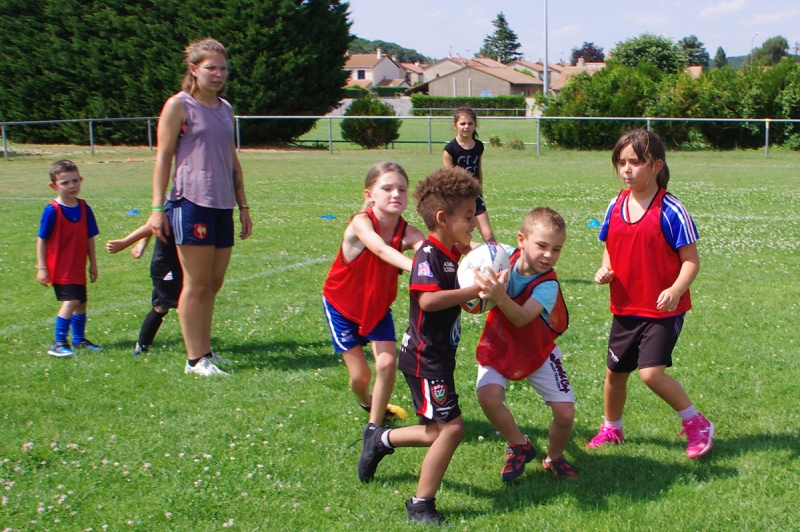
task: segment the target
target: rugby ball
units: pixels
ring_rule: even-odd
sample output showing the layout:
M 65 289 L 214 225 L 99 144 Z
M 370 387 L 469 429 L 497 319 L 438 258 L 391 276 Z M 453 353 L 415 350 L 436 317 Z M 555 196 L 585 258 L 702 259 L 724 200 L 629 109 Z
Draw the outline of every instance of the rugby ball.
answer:
M 484 273 L 491 269 L 497 274 L 510 268 L 510 260 L 503 246 L 494 242 L 489 242 L 480 245 L 471 250 L 460 263 L 457 272 L 457 277 L 460 289 L 472 286 L 475 281 L 475 268 Z M 493 301 L 476 298 L 460 305 L 466 311 L 473 314 L 477 314 L 485 312 L 495 305 Z

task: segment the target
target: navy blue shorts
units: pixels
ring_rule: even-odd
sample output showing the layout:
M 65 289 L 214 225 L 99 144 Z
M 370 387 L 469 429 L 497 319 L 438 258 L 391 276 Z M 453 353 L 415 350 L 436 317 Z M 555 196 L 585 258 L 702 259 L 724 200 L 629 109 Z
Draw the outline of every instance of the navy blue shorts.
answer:
M 199 206 L 184 198 L 170 202 L 173 211 L 171 223 L 177 245 L 212 245 L 218 248 L 228 248 L 233 246 L 234 236 L 233 209 L 217 209 Z
M 629 373 L 638 368 L 662 366 L 672 367 L 672 353 L 679 337 L 684 319 L 684 315 L 660 319 L 640 319 L 614 315 L 612 322 L 608 345 L 607 364 L 608 369 L 615 373 Z
M 446 378 L 432 379 L 417 377 L 403 372 L 411 392 L 413 406 L 421 424 L 429 424 L 433 422 L 448 423 L 462 415 L 458 401 L 458 396 L 455 390 L 454 378 L 452 375 Z
M 53 286 L 56 297 L 58 301 L 71 301 L 78 300 L 80 304 L 87 303 L 87 294 L 86 285 L 72 284 L 54 284 Z
M 358 332 L 359 328 L 358 324 L 342 315 L 323 297 L 323 306 L 333 345 L 336 353 L 341 353 L 349 350 L 359 345 L 364 345 L 373 341 L 396 341 L 396 335 L 391 310 L 390 308 L 384 316 L 366 336 L 361 336 Z

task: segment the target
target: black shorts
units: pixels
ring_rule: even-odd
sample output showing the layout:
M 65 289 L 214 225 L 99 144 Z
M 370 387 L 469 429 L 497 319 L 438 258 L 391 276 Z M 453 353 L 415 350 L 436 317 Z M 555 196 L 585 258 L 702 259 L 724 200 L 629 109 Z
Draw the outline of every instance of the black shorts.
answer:
M 80 304 L 87 303 L 87 294 L 86 285 L 72 284 L 54 284 L 53 286 L 57 300 L 60 301 L 71 301 L 78 300 Z
M 661 319 L 639 319 L 621 316 L 613 316 L 608 346 L 607 365 L 608 369 L 615 373 L 629 373 L 638 368 L 643 368 L 659 366 L 672 367 L 672 353 L 683 326 L 684 316 L 680 316 Z
M 476 209 L 475 214 L 476 216 L 482 214 L 487 211 L 487 207 L 481 195 L 476 200 Z
M 417 377 L 404 373 L 411 392 L 413 406 L 419 418 L 420 424 L 429 424 L 433 422 L 447 423 L 459 417 L 461 412 L 458 402 L 458 396 L 455 390 L 454 377 L 450 376 L 443 379 L 428 379 Z
M 153 279 L 152 302 L 153 307 L 161 307 L 167 309 L 177 308 L 179 299 L 182 289 L 182 278 L 170 280 Z

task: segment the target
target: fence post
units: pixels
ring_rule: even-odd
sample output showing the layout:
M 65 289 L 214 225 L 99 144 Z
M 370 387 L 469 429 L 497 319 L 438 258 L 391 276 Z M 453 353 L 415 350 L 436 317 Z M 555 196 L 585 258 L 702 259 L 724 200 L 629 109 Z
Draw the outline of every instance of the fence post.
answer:
M 648 116 L 646 123 L 646 127 L 647 131 L 651 131 L 651 120 Z
M 240 120 L 238 116 L 235 117 L 236 127 L 236 132 L 237 152 L 241 154 L 241 145 L 240 124 Z
M 333 154 L 333 148 L 332 127 L 332 119 L 330 116 L 328 119 L 328 136 L 329 150 L 330 154 Z
M 6 125 L 2 123 L 2 133 L 3 145 L 4 159 L 8 159 L 7 139 L 6 134 Z
M 766 119 L 765 120 L 765 157 L 769 157 L 769 135 L 770 119 L 768 118 Z
M 90 144 L 91 154 L 93 155 L 95 154 L 94 145 L 93 127 L 93 123 L 92 120 L 88 120 L 89 128 Z
M 148 138 L 148 142 L 150 151 L 153 151 L 152 132 L 151 118 L 147 120 Z
M 541 155 L 541 134 L 540 127 L 541 123 L 540 118 L 536 118 L 536 123 L 537 151 L 537 155 Z
M 428 142 L 429 154 L 432 153 L 432 143 L 431 122 L 431 117 L 429 116 L 427 120 L 427 126 Z

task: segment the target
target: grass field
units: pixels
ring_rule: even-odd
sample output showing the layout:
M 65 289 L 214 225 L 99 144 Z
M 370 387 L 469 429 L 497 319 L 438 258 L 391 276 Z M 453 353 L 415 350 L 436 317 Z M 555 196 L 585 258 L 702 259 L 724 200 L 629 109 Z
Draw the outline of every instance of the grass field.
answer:
M 36 284 L 34 243 L 42 207 L 51 199 L 46 166 L 61 156 L 76 160 L 85 179 L 82 195 L 94 208 L 101 231 L 98 243 L 122 236 L 144 222 L 148 210 L 154 154 L 146 149 L 99 148 L 94 156 L 82 147 L 12 147 L 18 155 L 0 163 L 0 266 L 3 282 L 0 315 L 0 479 L 0 530 L 375 530 L 418 530 L 404 519 L 404 501 L 413 494 L 424 449 L 400 449 L 381 463 L 374 483 L 361 485 L 355 474 L 365 416 L 347 388 L 347 371 L 331 347 L 321 310 L 320 289 L 348 218 L 360 207 L 364 173 L 373 163 L 389 159 L 404 165 L 414 182 L 441 163 L 440 147 L 431 154 L 422 146 L 376 151 L 243 152 L 241 156 L 255 228 L 251 239 L 236 244 L 225 287 L 218 297 L 212 340 L 216 351 L 233 360 L 230 378 L 204 379 L 183 375 L 185 356 L 176 316 L 167 317 L 151 354 L 134 358 L 130 352 L 150 301 L 149 252 L 137 262 L 125 252 L 113 256 L 99 250 L 99 280 L 89 287 L 88 338 L 105 346 L 102 352 L 62 360 L 47 356 L 57 304 L 51 291 Z M 603 250 L 591 226 L 619 188 L 606 153 L 488 149 L 485 156 L 486 198 L 498 240 L 511 243 L 526 211 L 546 203 L 564 214 L 569 237 L 557 267 L 571 315 L 571 326 L 560 342 L 577 398 L 574 438 L 565 453 L 582 474 L 579 483 L 558 482 L 533 461 L 521 479 L 507 486 L 500 481 L 504 443 L 482 415 L 474 395 L 475 348 L 484 318 L 462 315 L 463 332 L 456 375 L 467 432 L 446 474 L 436 504 L 457 530 L 799 530 L 798 495 L 800 491 L 797 318 L 799 297 L 800 158 L 794 153 L 730 152 L 670 153 L 671 191 L 685 203 L 700 228 L 701 273 L 692 288 L 694 305 L 676 349 L 673 373 L 717 428 L 714 450 L 700 460 L 688 461 L 677 417 L 636 378 L 630 379 L 625 445 L 588 452 L 583 448 L 602 421 L 602 381 L 609 323 L 608 290 L 591 282 Z M 538 449 L 544 448 L 550 413 L 530 386 L 517 383 L 508 393 L 511 410 Z M 408 311 L 406 274 L 394 310 L 398 332 L 405 330 Z M 392 401 L 411 410 L 409 393 L 400 377 Z M 423 227 L 412 208 L 408 220 Z

